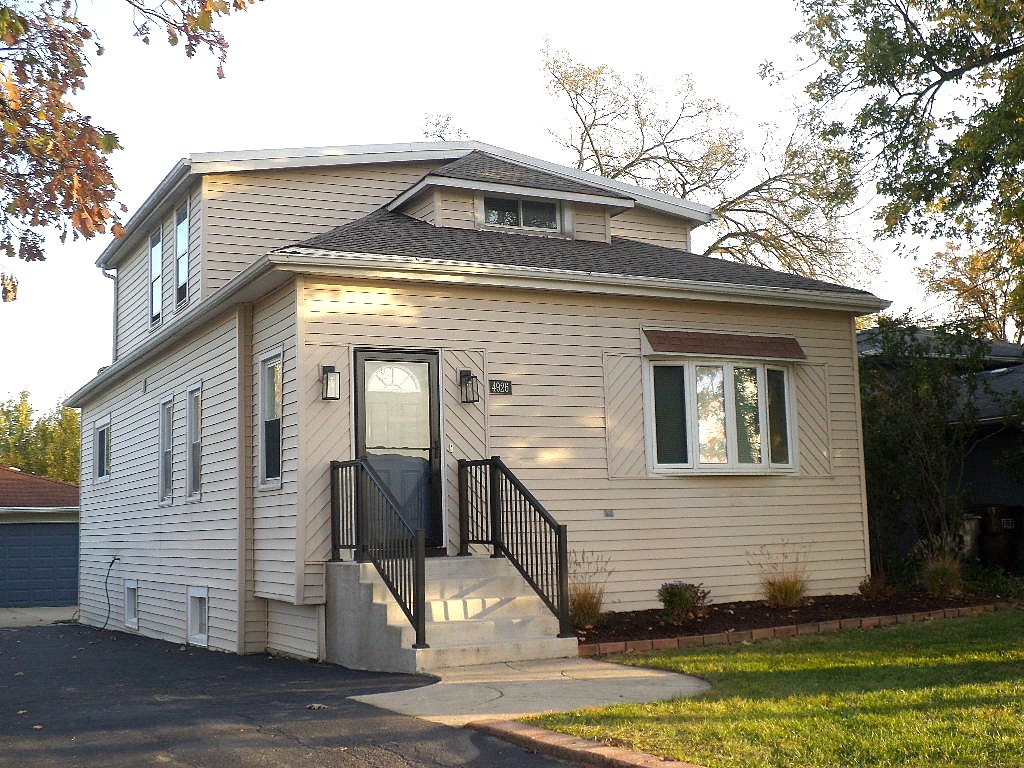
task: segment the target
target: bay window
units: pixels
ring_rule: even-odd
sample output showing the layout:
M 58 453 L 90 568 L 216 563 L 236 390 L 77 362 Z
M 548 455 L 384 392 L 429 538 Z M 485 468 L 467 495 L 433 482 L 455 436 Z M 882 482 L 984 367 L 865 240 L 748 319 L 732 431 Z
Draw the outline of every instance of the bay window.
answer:
M 653 470 L 657 472 L 755 472 L 784 471 L 793 469 L 789 369 L 778 365 L 750 362 L 661 360 L 649 362 L 648 415 Z

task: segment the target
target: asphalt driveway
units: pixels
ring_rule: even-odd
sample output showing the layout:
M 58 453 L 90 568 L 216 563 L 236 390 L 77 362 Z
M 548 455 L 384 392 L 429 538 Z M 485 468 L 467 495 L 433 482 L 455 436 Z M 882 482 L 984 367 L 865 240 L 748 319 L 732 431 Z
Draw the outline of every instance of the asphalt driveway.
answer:
M 434 766 L 522 767 L 565 766 L 475 732 L 429 723 L 350 700 L 351 696 L 393 691 L 428 684 L 431 678 L 350 671 L 337 667 L 268 656 L 242 657 L 190 648 L 116 632 L 66 625 L 0 630 L 0 766 L 14 768 L 42 766 L 123 768 L 142 766 L 182 768 L 371 766 L 375 768 Z

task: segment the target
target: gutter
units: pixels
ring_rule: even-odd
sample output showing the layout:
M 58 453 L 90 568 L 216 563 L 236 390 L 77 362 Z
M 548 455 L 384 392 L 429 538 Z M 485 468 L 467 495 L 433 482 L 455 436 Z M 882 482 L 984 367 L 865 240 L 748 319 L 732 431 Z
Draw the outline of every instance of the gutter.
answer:
M 892 303 L 871 294 L 770 287 L 748 286 L 726 283 L 632 276 L 608 273 L 572 271 L 509 265 L 497 265 L 394 255 L 373 255 L 350 252 L 338 252 L 312 248 L 287 247 L 271 253 L 267 257 L 275 267 L 294 272 L 354 276 L 370 279 L 414 279 L 466 283 L 466 277 L 473 277 L 472 284 L 595 293 L 768 304 L 869 313 L 888 307 Z
M 55 507 L 43 507 L 31 506 L 27 507 L 7 506 L 5 507 L 0 507 L 0 515 L 15 514 L 77 514 L 81 511 L 79 506 Z

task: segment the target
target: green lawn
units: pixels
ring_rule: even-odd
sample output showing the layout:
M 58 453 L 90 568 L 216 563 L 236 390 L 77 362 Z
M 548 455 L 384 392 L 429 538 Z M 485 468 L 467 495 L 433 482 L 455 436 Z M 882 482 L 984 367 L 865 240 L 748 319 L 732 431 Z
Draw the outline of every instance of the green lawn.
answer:
M 975 617 L 724 647 L 643 654 L 619 658 L 625 663 L 696 674 L 710 681 L 713 689 L 703 696 L 644 705 L 623 705 L 529 718 L 528 722 L 558 731 L 714 768 L 801 768 L 877 766 L 908 768 L 970 767 L 1003 768 L 1024 766 L 1024 610 L 1016 609 Z

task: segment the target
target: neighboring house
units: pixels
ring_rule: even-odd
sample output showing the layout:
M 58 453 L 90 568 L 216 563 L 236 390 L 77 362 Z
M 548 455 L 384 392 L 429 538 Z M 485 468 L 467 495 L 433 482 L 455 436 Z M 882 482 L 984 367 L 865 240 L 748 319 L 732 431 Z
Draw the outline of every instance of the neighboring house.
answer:
M 111 602 L 116 624 L 156 637 L 242 653 L 269 650 L 367 668 L 428 669 L 483 660 L 570 655 L 565 594 L 567 549 L 600 553 L 610 558 L 607 609 L 649 609 L 664 581 L 704 582 L 718 601 L 758 597 L 763 559 L 800 556 L 813 594 L 853 592 L 869 569 L 853 319 L 886 305 L 867 292 L 689 253 L 691 230 L 713 217 L 703 206 L 475 142 L 431 143 L 193 155 L 172 170 L 97 262 L 116 271 L 114 362 L 68 400 L 82 411 L 82 621 L 99 625 Z
M 0 607 L 68 606 L 76 604 L 78 589 L 78 546 L 79 486 L 0 466 Z

